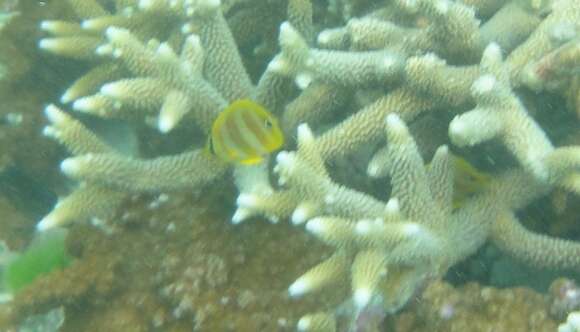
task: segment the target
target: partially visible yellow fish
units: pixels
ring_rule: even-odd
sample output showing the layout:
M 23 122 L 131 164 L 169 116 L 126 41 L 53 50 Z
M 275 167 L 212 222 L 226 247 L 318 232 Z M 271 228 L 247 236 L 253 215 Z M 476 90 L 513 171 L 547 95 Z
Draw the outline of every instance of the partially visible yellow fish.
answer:
M 265 156 L 280 148 L 284 141 L 283 133 L 275 117 L 260 105 L 248 99 L 241 99 L 233 102 L 225 109 L 221 112 L 213 124 L 210 135 L 208 139 L 207 150 L 225 161 L 247 165 L 255 164 L 261 162 Z
M 491 181 L 491 176 L 488 174 L 477 169 L 467 161 L 461 157 L 451 154 L 451 158 L 454 168 L 453 191 L 452 206 L 453 210 L 460 208 L 470 198 L 484 190 Z M 430 163 L 426 166 L 429 167 Z
M 491 176 L 477 169 L 464 159 L 458 156 L 452 155 L 452 159 L 454 162 L 455 169 L 454 180 L 453 209 L 456 209 L 462 206 L 466 200 L 483 191 L 491 181 Z

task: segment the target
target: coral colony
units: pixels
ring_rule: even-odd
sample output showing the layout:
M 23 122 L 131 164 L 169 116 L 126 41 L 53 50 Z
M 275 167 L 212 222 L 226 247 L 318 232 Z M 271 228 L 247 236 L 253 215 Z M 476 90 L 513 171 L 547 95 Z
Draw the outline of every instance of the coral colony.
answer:
M 441 277 L 446 271 L 489 241 L 511 256 L 534 266 L 580 271 L 580 243 L 535 234 L 521 226 L 515 212 L 557 187 L 580 194 L 580 146 L 555 147 L 519 98 L 517 90 L 552 91 L 568 98 L 570 112 L 580 111 L 580 1 L 573 0 L 534 1 L 456 0 L 393 0 L 372 6 L 360 1 L 331 1 L 337 22 L 332 28 L 313 20 L 313 4 L 308 0 L 288 0 L 287 19 L 279 25 L 279 50 L 254 85 L 248 75 L 224 14 L 246 1 L 192 0 L 116 0 L 106 5 L 95 0 L 68 0 L 79 20 L 73 21 L 43 21 L 41 27 L 48 35 L 38 43 L 42 51 L 95 63 L 93 68 L 72 84 L 61 97 L 62 107 L 104 118 L 117 118 L 150 123 L 163 134 L 192 122 L 207 136 L 219 112 L 238 99 L 249 99 L 275 114 L 290 141 L 284 150 L 270 155 L 278 184 L 270 184 L 267 163 L 250 166 L 224 162 L 203 149 L 204 142 L 196 142 L 197 148 L 173 155 L 142 159 L 121 154 L 69 114 L 52 104 L 44 110 L 50 123 L 43 131 L 69 149 L 72 156 L 62 161 L 60 170 L 80 184 L 37 224 L 40 231 L 82 219 L 107 216 L 130 194 L 200 189 L 232 171 L 239 194 L 232 221 L 237 224 L 257 215 L 275 222 L 287 220 L 336 249 L 334 254 L 297 278 L 288 288 L 290 297 L 300 297 L 339 282 L 350 282 L 351 298 L 345 302 L 352 330 L 366 319 L 397 311 L 429 281 Z M 452 204 L 454 171 L 449 148 L 463 147 L 476 151 L 490 139 L 500 143 L 516 160 L 515 166 L 495 174 L 486 189 L 454 210 Z M 333 181 L 327 165 L 378 145 L 382 146 L 367 163 L 369 178 L 390 178 L 391 197 L 385 201 Z M 409 128 L 417 117 L 435 113 L 456 115 L 447 126 L 451 146 L 439 146 L 427 168 Z M 342 311 L 312 313 L 301 318 L 296 326 L 301 331 L 335 331 Z M 347 116 L 339 122 L 328 122 L 329 117 L 348 104 Z M 299 86 L 299 94 L 290 93 Z

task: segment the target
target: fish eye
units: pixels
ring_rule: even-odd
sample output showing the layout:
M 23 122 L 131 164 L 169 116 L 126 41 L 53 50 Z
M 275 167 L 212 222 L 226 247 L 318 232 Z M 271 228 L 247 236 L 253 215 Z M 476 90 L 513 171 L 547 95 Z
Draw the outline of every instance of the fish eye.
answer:
M 271 129 L 273 125 L 271 121 L 268 119 L 267 118 L 264 122 L 264 124 L 267 129 Z

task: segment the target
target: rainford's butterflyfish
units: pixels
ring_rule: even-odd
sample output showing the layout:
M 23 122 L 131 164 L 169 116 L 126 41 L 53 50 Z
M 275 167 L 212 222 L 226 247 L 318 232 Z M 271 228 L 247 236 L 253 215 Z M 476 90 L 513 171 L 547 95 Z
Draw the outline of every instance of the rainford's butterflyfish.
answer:
M 455 169 L 454 178 L 453 208 L 455 209 L 459 208 L 470 198 L 480 193 L 486 189 L 491 182 L 492 178 L 491 175 L 477 169 L 465 159 L 456 155 L 452 155 Z
M 479 170 L 472 165 L 465 159 L 459 156 L 452 154 L 451 159 L 454 165 L 454 173 L 452 206 L 454 210 L 462 207 L 468 199 L 480 193 L 486 189 L 491 182 L 492 176 L 489 174 Z M 429 167 L 430 163 L 426 166 Z
M 248 99 L 241 99 L 233 102 L 221 112 L 213 124 L 207 146 L 208 151 L 214 154 L 224 161 L 249 165 L 261 162 L 265 156 L 281 147 L 284 141 L 283 134 L 275 117 L 261 106 Z

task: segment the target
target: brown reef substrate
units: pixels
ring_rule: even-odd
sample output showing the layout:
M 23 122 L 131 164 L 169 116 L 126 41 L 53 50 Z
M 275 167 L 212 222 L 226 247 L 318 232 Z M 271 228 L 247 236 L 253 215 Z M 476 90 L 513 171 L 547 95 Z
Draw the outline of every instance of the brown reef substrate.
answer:
M 294 331 L 297 319 L 303 314 L 324 308 L 335 308 L 347 289 L 325 292 L 298 300 L 288 298 L 286 288 L 306 269 L 320 260 L 320 256 L 330 254 L 329 250 L 303 231 L 284 222 L 274 226 L 263 220 L 256 220 L 235 226 L 228 222 L 231 207 L 222 205 L 224 201 L 229 202 L 231 189 L 216 188 L 197 197 L 189 194 L 173 195 L 165 202 L 156 201 L 153 197 L 134 197 L 109 224 L 110 228 L 98 229 L 87 224 L 76 224 L 71 227 L 69 249 L 78 258 L 70 267 L 39 279 L 16 296 L 12 304 L 1 307 L 0 330 L 8 330 L 28 315 L 47 311 L 61 305 L 65 307 L 66 320 L 62 331 L 221 331 Z M 550 297 L 525 288 L 498 289 L 471 283 L 456 288 L 444 282 L 434 282 L 419 299 L 401 313 L 387 319 L 384 331 L 489 331 L 554 331 L 558 323 L 549 315 Z

